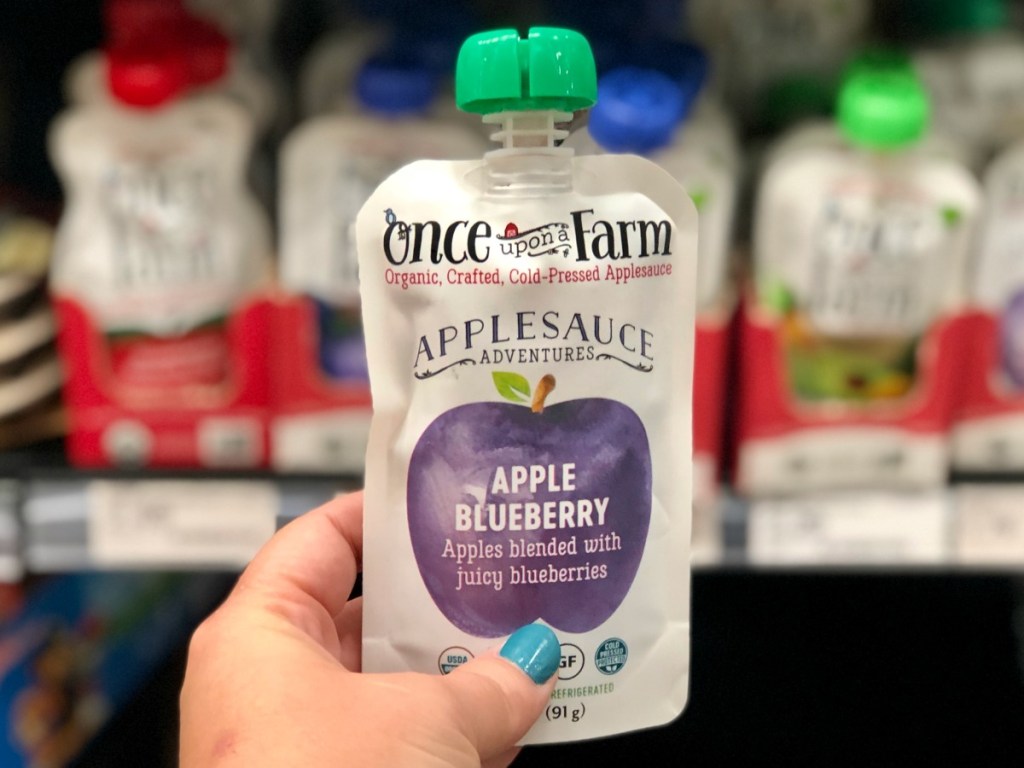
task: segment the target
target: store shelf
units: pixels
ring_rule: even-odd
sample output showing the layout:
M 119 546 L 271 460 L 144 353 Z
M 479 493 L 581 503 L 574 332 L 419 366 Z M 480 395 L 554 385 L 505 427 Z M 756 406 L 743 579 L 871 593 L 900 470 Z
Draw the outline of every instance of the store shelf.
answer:
M 82 472 L 52 463 L 0 481 L 0 580 L 16 579 L 23 570 L 40 573 L 98 569 L 240 569 L 276 529 L 336 494 L 361 486 L 359 477 L 280 476 L 269 473 L 225 474 Z M 704 511 L 695 527 L 693 561 L 696 568 L 925 568 L 980 569 L 1024 573 L 1024 483 L 994 482 L 988 478 L 965 478 L 948 489 L 923 493 L 849 492 L 750 502 L 725 492 L 714 509 Z
M 22 509 L 24 564 L 29 571 L 47 572 L 104 568 L 171 568 L 200 569 L 239 568 L 244 565 L 274 531 L 298 515 L 330 499 L 334 494 L 355 487 L 355 481 L 263 476 L 206 476 L 199 478 L 179 475 L 32 478 L 26 481 Z

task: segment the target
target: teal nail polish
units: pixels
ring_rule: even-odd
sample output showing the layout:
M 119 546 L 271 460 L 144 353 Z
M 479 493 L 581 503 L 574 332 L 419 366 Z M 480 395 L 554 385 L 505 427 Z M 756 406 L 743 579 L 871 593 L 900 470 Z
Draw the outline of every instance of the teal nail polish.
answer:
M 500 655 L 515 664 L 527 674 L 535 683 L 540 684 L 548 680 L 558 669 L 561 654 L 559 641 L 551 629 L 539 624 L 531 624 L 520 628 L 509 637 L 500 650 Z

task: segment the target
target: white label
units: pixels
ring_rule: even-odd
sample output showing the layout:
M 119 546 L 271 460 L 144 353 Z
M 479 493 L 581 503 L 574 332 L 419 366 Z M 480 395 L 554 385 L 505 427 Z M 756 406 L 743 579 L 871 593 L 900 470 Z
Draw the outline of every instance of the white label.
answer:
M 955 496 L 957 519 L 955 549 L 957 562 L 972 565 L 1004 565 L 1024 569 L 1024 486 L 1005 485 L 993 486 L 975 486 L 967 485 L 957 489 Z
M 202 420 L 197 427 L 197 446 L 200 465 L 211 467 L 251 467 L 261 463 L 263 456 L 262 426 L 258 419 L 247 417 L 215 417 Z
M 52 285 L 84 302 L 105 330 L 174 337 L 225 317 L 245 291 L 266 279 L 270 238 L 265 218 L 243 187 L 244 155 L 249 130 L 247 117 L 235 106 L 211 97 L 161 109 L 159 118 L 99 107 L 73 111 L 55 124 L 53 143 L 56 166 L 70 195 L 56 236 Z
M 280 500 L 276 488 L 268 483 L 233 481 L 206 481 L 161 480 L 128 482 L 96 481 L 88 486 L 88 541 L 90 557 L 98 566 L 234 566 L 246 564 L 275 531 Z
M 349 472 L 362 472 L 364 464 L 371 414 L 369 408 L 344 411 L 331 411 L 275 418 L 272 428 L 273 464 L 278 471 Z
M 974 278 L 974 299 L 987 309 L 1002 312 L 1018 292 L 1024 291 L 1024 172 L 1021 167 L 1024 162 L 1024 152 L 1013 151 L 994 162 L 987 174 L 985 187 L 987 206 Z
M 947 471 L 948 452 L 945 435 L 915 435 L 899 428 L 835 427 L 799 432 L 786 436 L 748 441 L 741 446 L 739 461 L 739 485 L 745 493 L 756 495 L 781 494 L 836 488 L 879 487 L 897 489 L 936 487 L 944 484 Z
M 963 167 L 934 151 L 889 158 L 868 164 L 838 144 L 822 142 L 778 155 L 764 176 L 754 223 L 755 273 L 761 295 L 785 294 L 795 319 L 804 318 L 818 333 L 839 338 L 911 337 L 922 331 L 941 310 L 962 305 L 963 279 L 961 272 L 972 240 L 973 223 L 980 199 L 976 182 Z
M 831 495 L 817 495 L 799 499 L 754 502 L 749 511 L 748 558 L 752 563 L 766 565 L 808 564 L 931 564 L 945 562 L 948 556 L 948 501 L 943 491 L 921 494 L 893 494 L 857 492 Z
M 942 238 L 939 212 L 914 201 L 895 198 L 878 201 L 873 195 L 836 196 L 827 202 L 819 220 L 808 309 L 813 325 L 824 333 L 834 335 L 897 335 L 910 334 L 925 327 L 938 306 L 945 266 L 941 250 Z
M 953 434 L 953 465 L 962 470 L 1024 471 L 1024 414 L 1012 414 L 1008 413 L 981 419 L 973 419 L 957 425 Z

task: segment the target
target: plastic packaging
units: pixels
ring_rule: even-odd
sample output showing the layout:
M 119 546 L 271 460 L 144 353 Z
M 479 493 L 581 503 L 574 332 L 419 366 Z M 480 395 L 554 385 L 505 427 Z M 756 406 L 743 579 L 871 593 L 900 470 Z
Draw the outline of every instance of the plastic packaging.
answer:
M 417 63 L 398 58 L 380 57 L 366 61 L 355 80 L 361 111 L 318 117 L 299 127 L 283 144 L 281 166 L 281 283 L 288 297 L 282 299 L 275 330 L 275 414 L 273 426 L 273 463 L 280 470 L 358 472 L 362 470 L 370 417 L 369 389 L 360 313 L 355 224 L 356 215 L 376 187 L 396 169 L 416 159 L 466 159 L 479 156 L 486 146 L 478 133 L 432 119 L 427 113 L 436 96 L 437 76 Z
M 969 281 L 974 327 L 973 342 L 961 382 L 962 400 L 954 436 L 954 466 L 962 470 L 1012 473 L 1024 471 L 1024 260 L 1021 249 L 1024 242 L 1024 143 L 1019 142 L 1006 150 L 993 161 L 984 177 L 985 205 Z
M 928 121 L 928 97 L 910 69 L 852 70 L 841 90 L 837 113 L 843 145 L 824 142 L 777 155 L 761 182 L 754 229 L 754 276 L 756 293 L 745 306 L 740 352 L 742 362 L 738 483 L 748 493 L 779 493 L 840 486 L 936 487 L 945 482 L 950 421 L 957 396 L 950 385 L 963 352 L 963 275 L 980 197 L 976 182 L 964 166 L 921 145 Z
M 734 138 L 725 117 L 697 106 L 712 103 L 700 98 L 705 66 L 697 66 L 677 74 L 675 79 L 651 69 L 625 68 L 610 71 L 599 80 L 599 100 L 590 113 L 588 129 L 575 132 L 565 144 L 584 154 L 607 151 L 632 152 L 648 157 L 676 179 L 693 200 L 699 215 L 696 348 L 694 387 L 694 504 L 695 525 L 694 548 L 710 555 L 720 546 L 713 536 L 696 537 L 698 519 L 701 533 L 713 533 L 718 527 L 703 520 L 716 517 L 718 476 L 721 468 L 729 326 L 735 304 L 735 291 L 730 280 L 732 226 L 736 204 L 739 176 Z
M 669 722 L 683 710 L 688 688 L 692 339 L 695 297 L 697 213 L 679 184 L 649 161 L 629 155 L 579 157 L 556 143 L 566 135 L 557 126 L 593 102 L 596 89 L 593 57 L 584 38 L 567 30 L 535 28 L 522 41 L 513 29 L 472 36 L 461 50 L 455 79 L 458 104 L 496 126 L 503 148 L 467 162 L 421 162 L 406 166 L 380 185 L 357 217 L 359 264 L 374 410 L 366 468 L 363 669 L 448 672 L 527 622 L 548 622 L 562 641 L 563 663 L 550 705 L 523 743 L 590 738 Z
M 179 100 L 189 77 L 179 48 L 110 51 L 110 86 L 117 103 L 83 107 L 61 115 L 51 129 L 50 150 L 66 192 L 66 207 L 57 231 L 51 285 L 61 316 L 59 345 L 69 374 L 64 393 L 74 418 L 68 454 L 80 463 L 208 464 L 218 466 L 248 466 L 265 461 L 265 396 L 260 394 L 266 348 L 258 339 L 268 330 L 240 321 L 241 308 L 268 288 L 270 276 L 270 227 L 244 185 L 244 171 L 252 141 L 252 127 L 239 107 L 221 99 Z

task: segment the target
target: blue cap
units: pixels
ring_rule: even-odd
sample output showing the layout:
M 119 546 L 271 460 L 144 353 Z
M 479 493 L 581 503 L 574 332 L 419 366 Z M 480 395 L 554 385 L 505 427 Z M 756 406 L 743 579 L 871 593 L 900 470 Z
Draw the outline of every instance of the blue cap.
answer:
M 645 154 L 668 144 L 676 127 L 683 116 L 686 104 L 683 92 L 671 78 L 657 71 L 632 67 L 623 67 L 612 71 L 602 77 L 598 84 L 598 99 L 589 116 L 589 131 L 594 140 L 604 148 L 614 152 L 630 152 Z
M 438 76 L 418 61 L 393 53 L 373 56 L 364 63 L 356 78 L 356 94 L 361 105 L 369 111 L 388 116 L 396 116 L 424 112 L 429 108 L 437 92 Z

